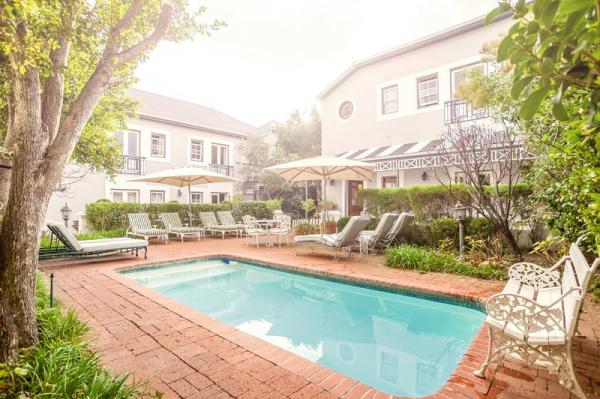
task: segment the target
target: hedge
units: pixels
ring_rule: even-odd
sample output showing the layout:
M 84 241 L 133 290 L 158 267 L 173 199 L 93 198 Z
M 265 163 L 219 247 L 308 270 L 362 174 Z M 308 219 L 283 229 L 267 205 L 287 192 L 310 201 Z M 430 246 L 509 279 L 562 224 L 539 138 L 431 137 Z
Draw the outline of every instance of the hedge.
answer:
M 441 185 L 430 185 L 428 186 L 415 186 L 404 188 L 364 189 L 358 192 L 358 201 L 365 203 L 366 208 L 369 213 L 378 217 L 385 212 L 406 211 L 414 212 L 417 221 L 429 224 L 433 219 L 449 217 L 453 217 L 453 211 L 456 201 L 448 192 L 448 188 Z M 526 201 L 531 193 L 530 188 L 523 184 L 518 184 L 514 186 L 515 195 L 521 202 Z M 469 198 L 467 186 L 462 185 L 452 185 L 454 195 L 467 202 Z M 500 195 L 504 195 L 507 190 L 507 186 L 499 186 Z M 526 207 L 522 204 L 514 207 L 515 212 L 519 212 Z M 522 215 L 524 220 L 528 219 L 526 215 Z

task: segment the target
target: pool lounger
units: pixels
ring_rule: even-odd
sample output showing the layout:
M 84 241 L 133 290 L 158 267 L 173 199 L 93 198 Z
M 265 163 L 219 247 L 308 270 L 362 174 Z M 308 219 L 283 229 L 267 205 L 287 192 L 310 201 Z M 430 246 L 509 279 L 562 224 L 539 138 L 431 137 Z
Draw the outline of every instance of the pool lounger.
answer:
M 47 225 L 52 234 L 51 239 L 51 247 L 47 249 L 40 249 L 39 256 L 40 259 L 67 257 L 78 257 L 101 256 L 120 253 L 131 253 L 137 256 L 140 249 L 144 249 L 144 258 L 147 258 L 147 250 L 148 240 L 125 238 L 127 237 L 92 240 L 78 241 L 74 235 L 69 231 L 67 227 L 60 223 L 49 221 Z M 63 247 L 58 246 L 59 241 L 65 246 Z M 57 242 L 53 241 L 56 236 Z

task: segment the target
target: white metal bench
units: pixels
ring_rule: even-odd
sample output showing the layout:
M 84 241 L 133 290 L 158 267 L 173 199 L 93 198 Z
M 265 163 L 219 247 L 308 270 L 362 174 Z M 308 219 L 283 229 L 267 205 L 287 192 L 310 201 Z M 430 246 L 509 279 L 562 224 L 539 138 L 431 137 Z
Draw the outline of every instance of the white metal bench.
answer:
M 510 279 L 501 293 L 491 296 L 486 303 L 487 316 L 485 322 L 488 328 L 489 338 L 488 353 L 480 369 L 475 372 L 476 376 L 484 378 L 487 366 L 505 357 L 531 365 L 547 368 L 550 372 L 558 374 L 560 383 L 580 398 L 587 398 L 575 376 L 571 352 L 572 340 L 576 333 L 578 318 L 584 295 L 600 262 L 599 257 L 590 266 L 577 244 L 571 244 L 569 255 L 564 257 L 551 268 L 544 268 L 531 263 L 516 263 L 509 271 Z

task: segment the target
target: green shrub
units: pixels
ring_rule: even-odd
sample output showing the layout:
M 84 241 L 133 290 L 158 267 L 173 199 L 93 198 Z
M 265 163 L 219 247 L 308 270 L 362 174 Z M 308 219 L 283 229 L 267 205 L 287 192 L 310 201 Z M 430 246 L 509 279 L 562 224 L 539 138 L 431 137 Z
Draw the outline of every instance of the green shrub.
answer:
M 486 240 L 493 236 L 496 232 L 495 226 L 488 219 L 481 217 L 468 217 L 465 222 L 465 235 L 477 238 Z
M 232 211 L 235 219 L 240 220 L 245 215 L 250 215 L 258 219 L 270 219 L 273 217 L 273 213 L 265 201 L 240 201 L 237 205 Z
M 445 218 L 439 218 L 431 220 L 431 245 L 435 246 L 439 246 L 440 242 L 445 240 L 449 240 L 456 246 L 458 242 L 458 234 L 459 228 L 458 221 L 453 218 L 447 217 Z
M 337 224 L 337 230 L 338 232 L 343 230 L 343 229 L 349 221 L 351 217 L 347 216 L 345 216 L 339 218 L 336 224 Z
M 0 363 L 0 398 L 107 398 L 117 399 L 158 397 L 158 394 L 145 394 L 139 391 L 137 387 L 126 384 L 126 376 L 115 377 L 104 370 L 97 356 L 83 339 L 87 329 L 86 325 L 78 319 L 73 311 L 64 313 L 57 307 L 49 307 L 49 296 L 40 278 L 38 284 L 36 295 L 36 313 L 38 325 L 39 343 L 35 348 L 22 350 L 15 363 Z
M 485 279 L 505 279 L 507 275 L 505 270 L 489 264 L 479 266 L 475 266 L 469 263 L 458 260 L 453 254 L 443 253 L 437 250 L 409 245 L 401 245 L 394 248 L 388 249 L 385 254 L 385 262 L 387 266 L 429 272 L 435 272 L 448 273 L 469 276 Z
M 294 233 L 297 235 L 301 235 L 316 234 L 320 233 L 320 229 L 319 225 L 312 224 L 308 223 L 300 223 L 295 226 L 294 227 Z

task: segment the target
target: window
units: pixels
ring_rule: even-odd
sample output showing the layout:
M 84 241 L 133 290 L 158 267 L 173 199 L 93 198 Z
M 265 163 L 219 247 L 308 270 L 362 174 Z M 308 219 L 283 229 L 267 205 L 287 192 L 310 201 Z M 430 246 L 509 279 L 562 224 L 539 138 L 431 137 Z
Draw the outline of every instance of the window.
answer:
M 386 176 L 382 177 L 382 187 L 385 188 L 393 188 L 397 187 L 397 177 L 395 176 Z
M 451 83 L 452 97 L 456 99 L 456 92 L 459 87 L 470 79 L 470 76 L 474 73 L 479 73 L 486 74 L 486 63 L 477 63 L 465 66 L 464 66 L 451 70 Z
M 417 102 L 418 108 L 434 105 L 438 103 L 438 80 L 437 73 L 433 75 L 426 76 L 417 79 Z
M 228 155 L 229 146 L 220 144 L 212 144 L 211 149 L 211 163 L 218 165 L 229 165 L 229 153 Z
M 203 203 L 203 193 L 201 192 L 191 192 L 191 202 L 194 203 Z
M 340 104 L 338 111 L 338 114 L 340 118 L 344 120 L 348 120 L 353 115 L 354 109 L 354 104 L 350 101 L 345 101 Z
M 190 156 L 192 161 L 197 161 L 202 162 L 203 160 L 203 141 L 199 140 L 191 140 L 191 152 Z
M 214 192 L 212 193 L 211 194 L 211 203 L 214 204 L 219 204 L 227 199 L 227 195 L 229 194 L 225 193 Z
M 111 190 L 111 197 L 113 202 L 120 202 L 139 203 L 139 194 L 138 190 Z
M 164 134 L 152 133 L 151 136 L 151 156 L 158 158 L 165 158 L 166 150 L 166 137 Z
M 150 193 L 150 203 L 164 203 L 165 201 L 165 191 L 159 190 L 151 190 Z
M 382 113 L 387 114 L 394 113 L 398 111 L 398 88 L 397 84 L 392 86 L 389 86 L 382 89 Z
M 122 154 L 126 156 L 137 157 L 140 155 L 139 150 L 140 136 L 140 132 L 135 130 L 129 130 L 121 132 L 121 131 L 115 133 L 115 137 L 118 145 L 122 148 Z
M 491 172 L 487 171 L 484 171 L 479 174 L 479 181 L 478 183 L 482 185 L 490 185 L 491 183 Z M 457 172 L 455 175 L 454 182 L 457 184 L 468 184 L 470 183 L 463 172 Z

